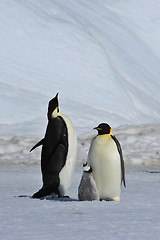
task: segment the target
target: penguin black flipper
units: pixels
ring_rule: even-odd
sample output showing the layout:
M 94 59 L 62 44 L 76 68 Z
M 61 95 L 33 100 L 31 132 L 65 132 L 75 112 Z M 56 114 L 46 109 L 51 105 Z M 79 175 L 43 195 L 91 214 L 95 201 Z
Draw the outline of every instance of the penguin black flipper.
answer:
M 120 155 L 121 165 L 122 175 L 122 179 L 124 186 L 125 187 L 126 187 L 125 178 L 125 170 L 123 156 L 121 146 L 117 138 L 113 135 L 111 135 L 112 139 L 115 141 L 118 151 Z
M 41 145 L 43 145 L 44 141 L 44 137 L 43 139 L 39 141 L 36 145 L 34 145 L 30 151 L 30 152 L 33 151 L 33 150 Z

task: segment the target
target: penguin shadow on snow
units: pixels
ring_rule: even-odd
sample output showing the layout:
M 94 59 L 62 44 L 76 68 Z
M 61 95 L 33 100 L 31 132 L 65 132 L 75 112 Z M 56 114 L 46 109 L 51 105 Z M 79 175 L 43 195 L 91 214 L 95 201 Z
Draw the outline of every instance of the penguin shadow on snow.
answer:
M 60 197 L 46 196 L 44 197 L 38 198 L 38 200 L 47 200 L 54 201 L 58 202 L 56 201 L 61 202 L 75 202 L 79 201 L 78 199 L 69 197 L 69 196 Z M 28 198 L 36 200 L 31 196 L 27 195 L 19 195 L 17 196 L 13 196 L 16 198 Z
M 31 196 L 27 195 L 20 195 L 16 196 L 13 197 L 17 198 L 33 198 Z
M 146 170 L 141 172 L 152 174 L 160 174 L 160 171 L 152 170 Z
M 78 202 L 79 200 L 74 198 L 66 197 L 59 197 L 61 198 L 57 197 L 53 197 L 49 196 L 45 198 L 47 200 L 59 202 Z M 40 199 L 43 200 L 45 199 Z

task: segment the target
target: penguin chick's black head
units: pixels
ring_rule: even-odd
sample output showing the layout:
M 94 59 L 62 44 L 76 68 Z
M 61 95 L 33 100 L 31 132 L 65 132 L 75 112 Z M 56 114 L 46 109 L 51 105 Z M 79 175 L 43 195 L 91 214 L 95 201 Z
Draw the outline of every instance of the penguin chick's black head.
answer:
M 84 172 L 92 173 L 92 169 L 86 162 L 84 165 L 83 163 L 83 168 Z
M 93 128 L 96 129 L 98 131 L 98 135 L 109 134 L 110 134 L 112 130 L 111 129 L 111 128 L 108 124 L 104 123 L 102 123 L 98 125 L 98 127 Z
M 48 120 L 49 120 L 53 118 L 57 117 L 57 112 L 59 112 L 58 103 L 58 92 L 55 97 L 49 101 L 48 108 Z

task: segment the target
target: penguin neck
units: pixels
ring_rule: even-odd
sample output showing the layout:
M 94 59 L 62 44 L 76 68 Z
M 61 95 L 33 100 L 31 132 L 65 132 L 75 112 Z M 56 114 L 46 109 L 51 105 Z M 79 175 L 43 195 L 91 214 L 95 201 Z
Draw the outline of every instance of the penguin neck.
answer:
M 57 111 L 57 109 L 55 109 L 52 114 L 51 116 L 52 117 L 47 119 L 52 120 L 53 120 L 60 116 L 62 117 L 64 115 L 62 113 Z
M 98 134 L 98 136 L 106 137 L 107 138 L 111 138 L 111 134 Z
M 51 117 L 48 118 L 49 123 L 51 120 L 51 123 L 54 119 L 55 120 L 60 116 L 62 115 L 58 112 L 53 114 L 52 113 Z
M 106 141 L 107 139 L 107 141 L 111 139 L 111 135 L 109 134 L 98 134 L 97 137 L 97 139 L 100 139 L 102 141 Z
M 57 116 L 62 116 L 63 114 L 61 112 L 57 112 Z
M 84 171 L 83 174 L 83 179 L 88 179 L 88 177 L 93 173 Z
M 57 117 L 58 115 L 58 107 L 56 107 L 54 111 L 52 113 L 52 117 L 53 119 Z

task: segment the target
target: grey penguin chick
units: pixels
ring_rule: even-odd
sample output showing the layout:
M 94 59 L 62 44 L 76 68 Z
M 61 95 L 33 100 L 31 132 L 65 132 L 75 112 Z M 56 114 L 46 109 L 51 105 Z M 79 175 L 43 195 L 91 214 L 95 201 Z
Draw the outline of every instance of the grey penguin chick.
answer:
M 97 189 L 96 184 L 93 178 L 92 173 L 92 169 L 91 167 L 87 165 L 87 163 L 83 165 L 83 173 L 82 178 L 80 184 L 78 188 L 78 199 L 81 201 L 88 201 L 99 200 L 99 194 Z

